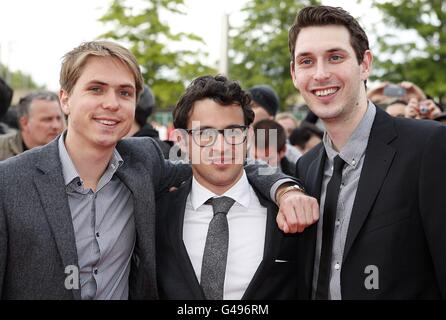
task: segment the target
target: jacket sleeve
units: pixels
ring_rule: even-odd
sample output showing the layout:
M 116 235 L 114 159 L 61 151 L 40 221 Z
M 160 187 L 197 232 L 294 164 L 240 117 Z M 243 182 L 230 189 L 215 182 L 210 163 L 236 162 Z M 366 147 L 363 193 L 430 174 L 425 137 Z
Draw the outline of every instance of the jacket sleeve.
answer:
M 3 292 L 4 280 L 6 271 L 7 259 L 7 254 L 8 240 L 7 227 L 4 209 L 3 196 L 3 192 L 0 187 L 0 300 L 3 296 Z M 2 176 L 0 171 L 0 177 Z M 3 179 L 0 181 L 4 181 Z
M 154 161 L 160 165 L 155 167 L 154 178 L 155 193 L 158 195 L 164 192 L 168 192 L 171 187 L 176 187 L 180 186 L 180 184 L 192 177 L 192 170 L 190 165 L 185 163 L 177 162 L 175 163 L 171 161 L 164 158 L 162 151 L 158 144 L 152 140 L 153 147 L 156 151 Z
M 438 283 L 443 299 L 446 299 L 446 169 L 445 165 L 446 153 L 446 126 L 438 126 L 427 140 L 426 147 L 423 154 L 419 175 L 419 203 L 422 221 L 425 234 L 429 247 Z M 406 174 L 414 174 L 409 172 Z
M 301 188 L 303 186 L 296 178 L 286 175 L 279 171 L 263 163 L 256 161 L 250 161 L 244 166 L 248 179 L 265 198 L 269 199 L 276 204 L 275 198 L 277 190 L 282 184 L 287 183 L 298 184 Z

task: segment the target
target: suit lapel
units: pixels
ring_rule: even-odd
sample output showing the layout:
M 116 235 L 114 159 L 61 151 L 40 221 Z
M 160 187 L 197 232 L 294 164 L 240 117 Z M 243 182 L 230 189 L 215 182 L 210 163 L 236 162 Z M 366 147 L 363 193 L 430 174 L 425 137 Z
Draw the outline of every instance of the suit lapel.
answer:
M 322 143 L 319 146 L 319 150 L 317 150 L 317 155 L 313 160 L 309 166 L 305 175 L 305 184 L 307 189 L 307 193 L 314 197 L 320 202 L 320 197 L 321 193 L 325 162 L 326 160 L 326 155 L 325 150 Z
M 305 230 L 301 236 L 302 238 L 300 250 L 303 254 L 302 258 L 303 268 L 303 276 L 300 280 L 304 282 L 306 290 L 304 291 L 309 293 L 308 300 L 311 296 L 315 255 L 317 235 L 317 228 L 318 222 Z M 307 188 L 307 193 L 317 199 L 320 205 L 320 198 L 326 158 L 325 150 L 322 143 L 318 147 L 317 154 L 313 161 L 310 164 L 305 174 L 305 185 Z
M 397 136 L 393 123 L 394 123 L 392 118 L 377 108 L 377 111 L 374 123 L 372 127 L 358 186 L 354 203 L 346 241 L 343 260 L 347 257 L 352 245 L 365 221 L 371 209 L 390 167 L 395 154 L 395 149 L 388 144 Z
M 176 191 L 169 194 L 166 203 L 167 201 L 168 206 L 163 214 L 167 214 L 168 228 L 168 239 L 172 242 L 179 265 L 182 270 L 184 277 L 188 283 L 188 287 L 192 289 L 195 299 L 205 299 L 203 291 L 196 276 L 195 271 L 192 264 L 183 241 L 183 229 L 185 210 L 187 198 L 191 190 L 192 182 L 192 178 L 190 178 Z
M 39 194 L 47 219 L 52 231 L 64 268 L 71 265 L 78 266 L 78 261 L 77 250 L 75 240 L 74 229 L 63 177 L 62 169 L 58 153 L 58 138 L 42 149 L 39 159 L 35 162 L 38 172 L 34 177 L 34 182 L 36 189 Z M 81 299 L 80 290 L 73 290 L 74 299 Z

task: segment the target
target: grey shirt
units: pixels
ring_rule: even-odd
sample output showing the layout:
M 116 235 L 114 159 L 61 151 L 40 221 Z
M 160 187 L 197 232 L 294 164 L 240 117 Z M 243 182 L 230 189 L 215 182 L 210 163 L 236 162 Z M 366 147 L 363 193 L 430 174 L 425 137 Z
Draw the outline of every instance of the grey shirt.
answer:
M 342 299 L 341 290 L 341 275 L 343 256 L 346 239 L 353 206 L 364 161 L 365 153 L 374 119 L 376 114 L 376 107 L 369 101 L 366 113 L 351 136 L 346 144 L 339 153 L 334 149 L 330 138 L 327 132 L 324 133 L 323 142 L 327 156 L 325 164 L 321 193 L 320 204 L 320 222 L 317 227 L 317 237 L 315 259 L 313 278 L 313 291 L 312 295 L 314 300 L 316 291 L 322 243 L 323 210 L 325 201 L 327 186 L 332 175 L 333 171 L 334 158 L 339 154 L 346 163 L 343 170 L 340 191 L 337 205 L 331 265 L 331 270 L 329 290 L 329 299 L 336 300 Z
M 134 208 L 132 193 L 119 179 L 115 174 L 123 161 L 116 149 L 108 166 L 99 181 L 96 192 L 89 189 L 85 189 L 77 171 L 65 148 L 64 141 L 65 133 L 59 137 L 59 155 L 62 165 L 63 173 L 74 230 L 78 257 L 81 292 L 82 299 L 128 299 L 128 281 L 130 269 L 130 263 L 135 243 L 135 224 L 133 214 Z

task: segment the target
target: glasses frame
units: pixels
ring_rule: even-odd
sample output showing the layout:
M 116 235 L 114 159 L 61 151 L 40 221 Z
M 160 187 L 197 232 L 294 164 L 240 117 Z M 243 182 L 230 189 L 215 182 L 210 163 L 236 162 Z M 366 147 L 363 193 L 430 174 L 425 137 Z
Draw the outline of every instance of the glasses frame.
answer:
M 193 140 L 198 146 L 203 147 L 209 147 L 214 145 L 217 140 L 217 139 L 210 143 L 202 145 L 201 141 L 196 141 L 196 137 L 198 137 L 193 134 L 196 132 L 200 132 L 206 130 L 213 130 L 214 132 L 218 132 L 218 134 L 222 134 L 223 137 L 226 143 L 230 145 L 239 145 L 245 143 L 247 139 L 249 126 L 248 125 L 245 125 L 241 126 L 235 126 L 223 129 L 208 128 L 198 129 L 185 129 L 186 132 L 190 135 L 191 135 Z M 224 134 L 226 129 L 227 130 L 231 130 L 232 129 L 242 129 L 243 131 L 244 136 L 243 141 L 242 141 L 238 143 L 232 143 L 232 141 L 228 141 L 228 137 Z

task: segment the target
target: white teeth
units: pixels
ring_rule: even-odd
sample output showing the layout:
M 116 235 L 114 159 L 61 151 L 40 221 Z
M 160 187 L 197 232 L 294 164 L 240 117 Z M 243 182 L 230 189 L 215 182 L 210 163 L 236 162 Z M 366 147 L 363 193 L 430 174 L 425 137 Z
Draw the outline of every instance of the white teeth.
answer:
M 117 124 L 117 122 L 116 121 L 108 120 L 100 120 L 98 119 L 97 121 L 102 124 L 111 126 Z
M 316 90 L 315 92 L 315 96 L 316 95 L 319 97 L 327 96 L 334 93 L 338 91 L 339 90 L 335 88 L 331 88 L 331 89 L 320 90 Z

